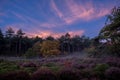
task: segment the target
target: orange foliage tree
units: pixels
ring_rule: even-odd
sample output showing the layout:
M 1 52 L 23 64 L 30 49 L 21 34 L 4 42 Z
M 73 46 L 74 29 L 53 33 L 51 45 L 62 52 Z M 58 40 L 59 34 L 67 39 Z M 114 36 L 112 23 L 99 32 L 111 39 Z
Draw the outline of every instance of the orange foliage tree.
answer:
M 42 54 L 42 55 L 46 57 L 47 56 L 57 55 L 61 53 L 60 52 L 59 48 L 60 44 L 59 41 L 55 41 L 54 39 L 54 41 L 46 40 L 47 41 L 43 41 L 41 44 L 41 48 L 40 50 Z

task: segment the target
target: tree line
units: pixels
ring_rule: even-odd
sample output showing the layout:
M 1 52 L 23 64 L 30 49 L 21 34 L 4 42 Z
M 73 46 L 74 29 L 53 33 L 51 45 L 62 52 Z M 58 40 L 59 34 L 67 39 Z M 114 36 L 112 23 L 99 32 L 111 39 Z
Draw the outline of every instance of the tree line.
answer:
M 21 30 L 23 29 L 20 29 L 15 32 L 13 28 L 11 27 L 9 27 L 5 32 L 5 34 L 3 34 L 3 32 L 0 28 L 0 54 L 3 55 L 13 55 L 20 56 L 24 54 L 29 50 L 34 47 L 40 48 L 36 45 L 38 45 L 44 42 L 45 41 L 53 41 L 51 42 L 58 41 L 59 43 L 59 48 L 58 46 L 60 53 L 61 51 L 61 54 L 67 53 L 78 52 L 82 51 L 84 48 L 89 47 L 91 42 L 89 37 L 83 36 L 79 37 L 81 36 L 77 35 L 73 37 L 70 37 L 72 36 L 68 33 L 67 32 L 64 36 L 63 34 L 60 38 L 55 39 L 54 37 L 50 36 L 49 36 L 44 39 L 37 36 L 33 38 L 31 38 L 25 35 L 25 33 Z M 39 53 L 40 53 L 40 49 L 36 52 Z M 56 43 L 52 43 L 53 46 Z M 46 46 L 50 46 L 48 45 L 50 44 L 46 45 Z M 35 52 L 35 51 L 33 52 L 34 54 Z M 33 51 L 29 51 L 31 52 Z

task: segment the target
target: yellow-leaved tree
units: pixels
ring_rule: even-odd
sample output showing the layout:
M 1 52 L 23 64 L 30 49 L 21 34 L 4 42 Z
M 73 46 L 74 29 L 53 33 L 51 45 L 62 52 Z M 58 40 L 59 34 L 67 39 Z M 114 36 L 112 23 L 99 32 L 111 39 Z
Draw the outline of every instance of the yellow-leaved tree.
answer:
M 42 42 L 41 45 L 41 50 L 40 48 L 41 53 L 44 57 L 56 55 L 60 54 L 60 52 L 59 48 L 60 44 L 59 41 L 55 41 L 54 39 L 54 41 L 46 40 Z

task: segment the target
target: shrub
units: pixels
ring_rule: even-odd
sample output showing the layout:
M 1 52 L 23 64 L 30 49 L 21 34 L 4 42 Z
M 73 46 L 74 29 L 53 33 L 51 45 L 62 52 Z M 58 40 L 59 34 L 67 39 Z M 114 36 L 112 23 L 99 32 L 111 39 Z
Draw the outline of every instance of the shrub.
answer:
M 21 64 L 21 68 L 27 72 L 30 73 L 32 73 L 37 70 L 37 67 L 35 63 L 31 62 L 23 62 L 25 63 Z
M 109 65 L 105 64 L 97 64 L 94 69 L 96 71 L 104 71 L 109 68 Z
M 58 72 L 58 76 L 59 80 L 80 80 L 79 72 L 78 71 L 74 71 L 71 69 L 63 69 Z
M 56 72 L 60 69 L 62 68 L 58 65 L 52 62 L 48 62 L 50 63 L 43 64 L 42 67 L 46 67 L 55 72 Z
M 97 64 L 95 68 L 94 69 L 94 74 L 100 78 L 104 78 L 104 74 L 105 70 L 109 68 L 109 65 L 105 64 Z
M 56 66 L 56 64 L 52 62 L 46 62 L 48 63 L 44 63 L 43 66 L 51 67 L 52 66 Z
M 110 68 L 105 71 L 105 75 L 108 80 L 119 80 L 120 78 L 120 68 L 114 67 L 112 67 Z
M 24 71 L 13 71 L 15 72 L 10 72 L 3 74 L 2 74 L 0 78 L 2 79 L 0 80 L 30 80 L 30 77 L 28 73 Z
M 5 61 L 4 60 L 4 59 L 0 59 L 0 63 Z
M 22 65 L 22 67 L 36 67 L 36 64 L 32 62 L 24 62 Z
M 55 72 L 57 72 L 62 68 L 59 66 L 51 66 L 53 67 L 49 67 L 49 69 Z
M 115 58 L 112 57 L 108 57 L 110 58 L 106 58 L 105 61 L 108 65 L 115 67 L 120 67 L 120 58 L 114 57 Z
M 66 67 L 72 67 L 73 64 L 72 61 L 66 60 L 63 62 L 63 65 Z
M 32 58 L 38 56 L 34 51 L 32 48 L 29 48 L 25 54 L 23 56 L 27 58 Z
M 32 74 L 32 80 L 56 80 L 56 76 L 55 75 L 52 71 L 47 68 L 42 68 Z
M 26 67 L 24 68 L 23 69 L 23 70 L 31 74 L 32 73 L 36 71 L 38 69 L 34 67 Z
M 15 71 L 20 69 L 18 65 L 8 62 L 1 62 L 0 65 L 0 73 L 5 73 L 11 71 Z
M 83 79 L 84 78 L 91 78 L 92 74 L 92 70 L 90 69 L 84 69 L 80 71 L 80 73 Z
M 75 64 L 74 67 L 78 69 L 84 69 L 88 67 L 88 64 L 86 63 L 82 63 L 84 64 Z
M 93 46 L 94 47 L 87 48 L 83 51 L 87 52 L 89 57 L 94 57 L 98 56 L 98 52 L 96 48 Z

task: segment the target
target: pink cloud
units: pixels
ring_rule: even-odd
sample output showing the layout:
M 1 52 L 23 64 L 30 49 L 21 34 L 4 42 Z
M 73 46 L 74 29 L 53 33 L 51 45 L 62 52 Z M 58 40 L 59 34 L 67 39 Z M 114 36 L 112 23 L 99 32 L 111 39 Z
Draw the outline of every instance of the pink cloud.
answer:
M 37 28 L 31 27 L 31 26 L 27 29 L 25 29 L 25 25 L 27 28 L 27 25 L 21 24 L 10 24 L 12 25 L 8 25 L 5 27 L 7 30 L 8 27 L 12 27 L 15 32 L 19 29 L 20 29 L 24 30 L 22 31 L 26 33 L 24 34 L 27 35 L 29 37 L 34 37 L 38 36 L 42 38 L 45 38 L 49 36 L 54 36 L 52 37 L 57 38 L 61 37 L 61 36 L 66 34 L 66 32 L 55 32 L 51 30 L 45 30 Z M 72 37 L 76 35 L 80 35 L 79 36 L 83 35 L 85 31 L 83 30 L 74 30 L 72 31 L 68 31 L 68 32 L 71 36 Z M 31 32 L 31 30 L 32 30 L 32 31 Z
M 45 38 L 49 36 L 53 36 L 55 38 L 59 37 L 64 33 L 55 33 L 49 30 L 38 30 L 40 31 L 32 32 L 33 33 L 29 32 L 25 33 L 30 37 L 33 37 L 38 36 L 42 38 Z
M 61 37 L 61 36 L 66 34 L 66 32 L 56 32 L 49 30 L 44 30 L 37 26 L 38 27 L 34 27 L 32 24 L 31 26 L 26 24 L 21 24 L 23 23 L 19 24 L 17 23 L 15 24 L 11 24 L 6 26 L 5 28 L 7 29 L 8 27 L 12 27 L 15 32 L 19 29 L 20 29 L 24 30 L 22 31 L 26 33 L 24 34 L 30 37 L 33 37 L 38 36 L 42 38 L 45 38 L 49 36 L 54 36 L 52 37 L 57 38 Z M 76 35 L 80 35 L 79 36 L 83 35 L 85 31 L 83 30 L 74 30 L 72 31 L 68 31 L 68 32 L 71 36 L 72 37 Z M 30 27 L 28 28 L 26 30 L 26 27 Z M 46 23 L 46 25 L 47 25 L 47 24 Z M 48 25 L 49 25 L 49 24 L 48 23 Z
M 49 36 L 54 36 L 52 37 L 57 38 L 61 37 L 61 36 L 66 34 L 67 33 L 63 32 L 56 33 L 52 31 L 48 30 L 42 30 L 40 31 L 40 30 L 33 33 L 28 32 L 27 35 L 31 37 L 39 36 L 40 37 L 45 38 Z M 71 36 L 72 37 L 76 35 L 82 36 L 83 35 L 85 31 L 83 30 L 79 30 L 75 31 L 70 31 L 68 32 Z
M 108 14 L 111 8 L 112 7 L 107 8 L 109 7 L 97 6 L 95 6 L 92 1 L 90 1 L 92 2 L 88 1 L 85 3 L 84 4 L 80 3 L 76 3 L 75 0 L 65 0 L 64 4 L 62 5 L 67 5 L 67 7 L 65 7 L 65 11 L 60 10 L 59 7 L 61 6 L 56 5 L 55 1 L 53 0 L 51 2 L 52 9 L 56 12 L 55 13 L 59 18 L 65 22 L 65 24 L 69 24 L 68 25 L 77 22 L 75 21 L 80 21 L 81 20 L 86 21 L 96 19 L 104 16 Z M 65 14 L 66 12 L 67 14 L 68 15 Z M 101 4 L 100 2 L 99 4 Z
M 51 0 L 51 6 L 55 12 L 57 16 L 58 15 L 61 19 L 63 17 L 63 13 L 59 10 L 54 1 L 55 0 Z
M 66 22 L 70 24 L 71 23 L 75 22 L 75 21 L 83 19 L 81 20 L 90 20 L 102 17 L 108 14 L 110 9 L 106 8 L 102 8 L 98 9 L 98 7 L 93 5 L 93 3 L 92 2 L 88 2 L 85 4 L 78 4 L 73 0 L 68 0 L 70 1 L 66 1 L 66 3 L 71 13 L 69 13 L 73 16 L 68 17 L 66 20 Z
M 85 31 L 83 30 L 78 30 L 74 31 L 70 31 L 68 32 L 71 36 L 72 37 L 77 35 L 82 36 L 83 35 Z

